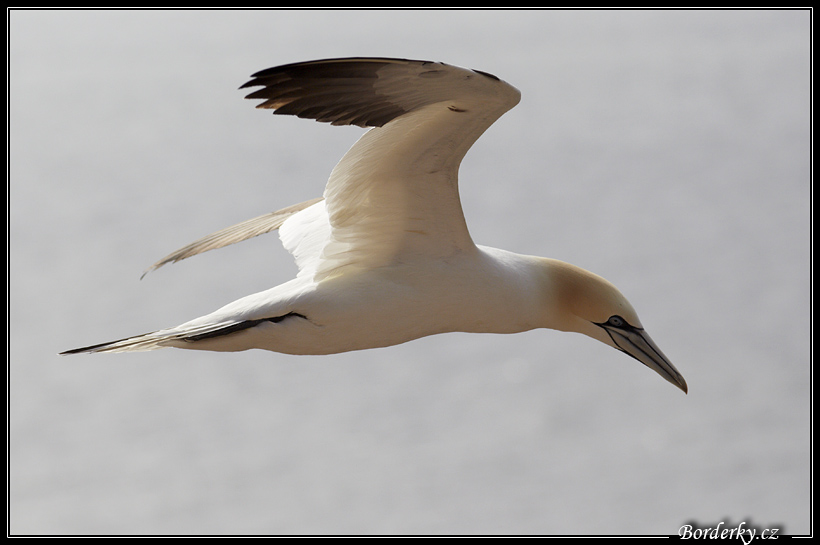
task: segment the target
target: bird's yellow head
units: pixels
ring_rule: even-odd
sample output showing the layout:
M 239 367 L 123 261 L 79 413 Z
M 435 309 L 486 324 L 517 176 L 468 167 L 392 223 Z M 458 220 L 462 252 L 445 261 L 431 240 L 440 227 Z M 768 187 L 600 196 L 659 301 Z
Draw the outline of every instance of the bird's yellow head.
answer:
M 552 311 L 546 320 L 548 328 L 582 333 L 628 354 L 659 374 L 665 379 L 686 393 L 689 389 L 682 376 L 645 331 L 633 307 L 615 286 L 603 278 L 574 265 L 551 259 L 545 259 L 548 306 Z

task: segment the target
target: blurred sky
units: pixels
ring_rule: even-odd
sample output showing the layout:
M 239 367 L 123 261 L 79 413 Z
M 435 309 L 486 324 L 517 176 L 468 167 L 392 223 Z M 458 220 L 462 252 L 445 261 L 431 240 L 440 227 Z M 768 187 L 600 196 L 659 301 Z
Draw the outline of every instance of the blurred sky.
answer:
M 675 534 L 683 523 L 749 522 L 806 535 L 810 526 L 810 11 L 67 11 L 12 10 L 9 15 L 10 437 L 10 532 L 20 534 Z M 606 277 L 631 299 L 648 331 L 689 381 L 688 397 L 627 356 L 579 335 L 542 330 L 516 335 L 441 335 L 395 347 L 324 357 L 295 357 L 260 351 L 226 354 L 165 350 L 146 353 L 60 357 L 59 351 L 173 326 L 293 277 L 296 268 L 273 234 L 163 268 L 139 281 L 142 270 L 169 252 L 211 231 L 321 194 L 331 168 L 363 130 L 277 116 L 255 109 L 238 88 L 256 70 L 285 63 L 339 56 L 389 56 L 435 60 L 491 72 L 522 90 L 522 102 L 487 132 L 463 161 L 460 186 L 467 220 L 477 243 L 569 261 Z

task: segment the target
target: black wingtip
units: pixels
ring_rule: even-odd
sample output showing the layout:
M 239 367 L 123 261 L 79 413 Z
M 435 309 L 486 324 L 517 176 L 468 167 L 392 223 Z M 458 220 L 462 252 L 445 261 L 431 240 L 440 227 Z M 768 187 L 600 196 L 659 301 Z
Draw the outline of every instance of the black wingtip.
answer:
M 97 344 L 79 348 L 69 350 L 59 353 L 59 355 L 69 355 L 85 353 L 91 353 L 98 352 L 107 347 L 136 337 L 130 337 L 123 339 L 102 343 Z
M 85 353 L 92 353 L 98 349 L 107 346 L 113 343 L 100 343 L 102 344 L 93 345 L 85 347 L 73 349 L 61 352 L 57 355 L 65 356 L 63 355 L 69 355 Z
M 350 57 L 293 63 L 270 68 L 254 73 L 251 80 L 243 84 L 240 88 L 261 87 L 244 98 L 264 100 L 256 108 L 273 110 L 275 114 L 290 115 L 338 125 L 353 125 L 363 127 L 381 127 L 393 119 L 407 113 L 407 109 L 389 98 L 376 93 L 373 87 L 380 69 L 390 64 L 427 64 L 429 61 L 413 61 L 405 59 L 378 57 Z

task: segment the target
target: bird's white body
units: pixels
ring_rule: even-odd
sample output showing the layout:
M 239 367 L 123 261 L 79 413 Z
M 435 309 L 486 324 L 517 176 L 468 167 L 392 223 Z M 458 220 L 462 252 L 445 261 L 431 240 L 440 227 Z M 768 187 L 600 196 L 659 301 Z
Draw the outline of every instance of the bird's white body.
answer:
M 269 290 L 240 299 L 211 314 L 179 326 L 181 331 L 232 320 L 254 320 L 272 316 L 293 315 L 277 323 L 266 322 L 233 334 L 191 343 L 184 340 L 173 342 L 171 346 L 229 351 L 242 350 L 252 347 L 293 354 L 327 354 L 394 345 L 429 335 L 458 331 L 476 333 L 516 333 L 540 327 L 543 322 L 542 305 L 532 294 L 538 292 L 539 282 L 534 265 L 536 259 L 490 248 L 476 248 L 440 261 L 396 264 L 375 269 L 367 269 L 331 277 L 317 283 L 306 277 L 300 277 Z
M 158 262 L 153 268 L 276 229 L 300 269 L 295 280 L 236 301 L 212 313 L 173 328 L 68 352 L 117 352 L 171 347 L 220 351 L 235 351 L 256 348 L 291 354 L 327 354 L 395 345 L 429 335 L 451 332 L 514 333 L 541 327 L 579 332 L 626 352 L 686 391 L 683 378 L 644 332 L 633 308 L 614 286 L 600 277 L 564 262 L 475 245 L 468 231 L 458 193 L 458 169 L 465 154 L 487 128 L 521 99 L 517 89 L 486 73 L 431 62 L 371 58 L 316 61 L 273 68 L 257 73 L 246 86 L 263 86 L 247 98 L 267 99 L 259 107 L 327 122 L 371 126 L 332 171 L 322 199 L 310 201 L 255 218 L 205 237 Z

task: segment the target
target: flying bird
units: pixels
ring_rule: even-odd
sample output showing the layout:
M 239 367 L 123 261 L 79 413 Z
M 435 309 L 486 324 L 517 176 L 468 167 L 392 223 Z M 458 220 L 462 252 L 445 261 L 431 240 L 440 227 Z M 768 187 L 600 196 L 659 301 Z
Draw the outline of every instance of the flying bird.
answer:
M 259 71 L 240 88 L 257 88 L 245 98 L 263 100 L 256 107 L 336 125 L 355 125 L 369 128 L 331 171 L 323 197 L 298 204 L 237 224 L 202 238 L 155 263 L 149 270 L 278 229 L 283 246 L 294 256 L 299 272 L 292 281 L 237 300 L 211 313 L 172 328 L 68 351 L 62 354 L 151 350 L 166 347 L 220 351 L 239 351 L 255 348 L 290 354 L 328 354 L 395 345 L 430 335 L 450 332 L 513 333 L 542 328 L 581 333 L 628 354 L 686 393 L 688 388 L 682 375 L 649 337 L 631 304 L 612 283 L 586 270 L 558 260 L 519 254 L 475 244 L 468 230 L 458 193 L 458 170 L 463 157 L 485 130 L 520 101 L 520 91 L 489 73 L 435 62 L 386 58 L 340 58 L 290 64 Z

